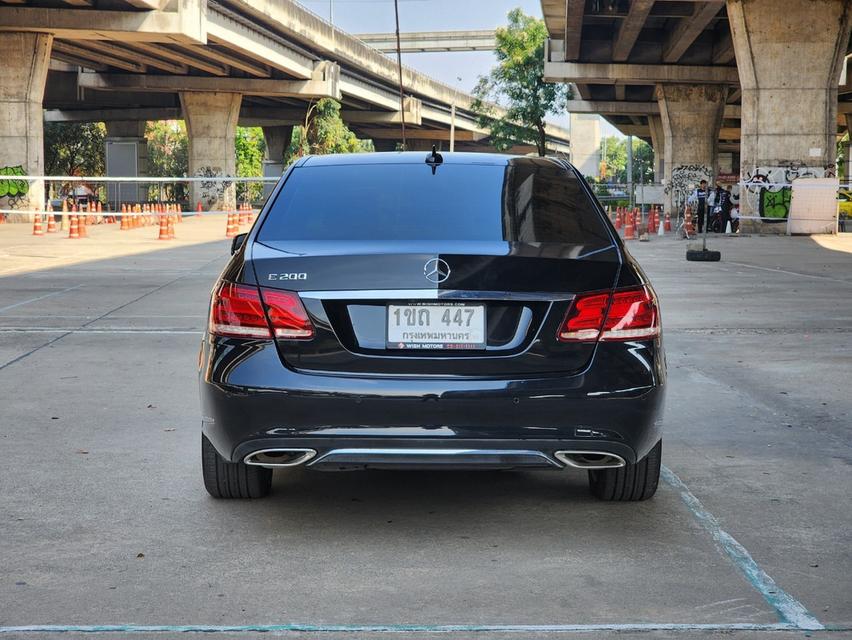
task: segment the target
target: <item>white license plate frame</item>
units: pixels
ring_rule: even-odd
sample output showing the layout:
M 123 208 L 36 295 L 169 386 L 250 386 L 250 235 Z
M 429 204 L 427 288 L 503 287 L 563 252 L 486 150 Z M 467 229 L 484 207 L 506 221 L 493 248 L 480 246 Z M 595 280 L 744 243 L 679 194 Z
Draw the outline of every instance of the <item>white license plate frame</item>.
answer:
M 387 303 L 386 308 L 386 349 L 423 351 L 428 350 L 468 351 L 485 349 L 487 340 L 487 305 L 483 304 L 436 302 L 413 302 L 409 303 Z M 445 312 L 449 312 L 449 325 L 446 324 Z

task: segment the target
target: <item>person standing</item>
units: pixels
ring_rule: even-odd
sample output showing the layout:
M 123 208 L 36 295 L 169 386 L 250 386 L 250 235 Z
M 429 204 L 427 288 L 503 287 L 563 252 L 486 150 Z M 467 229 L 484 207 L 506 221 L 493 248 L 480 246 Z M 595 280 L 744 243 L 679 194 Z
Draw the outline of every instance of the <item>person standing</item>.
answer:
M 707 210 L 709 192 L 708 188 L 708 184 L 706 180 L 701 180 L 698 187 L 694 190 L 689 199 L 690 203 L 694 205 L 696 210 L 698 225 L 698 234 L 703 232 Z

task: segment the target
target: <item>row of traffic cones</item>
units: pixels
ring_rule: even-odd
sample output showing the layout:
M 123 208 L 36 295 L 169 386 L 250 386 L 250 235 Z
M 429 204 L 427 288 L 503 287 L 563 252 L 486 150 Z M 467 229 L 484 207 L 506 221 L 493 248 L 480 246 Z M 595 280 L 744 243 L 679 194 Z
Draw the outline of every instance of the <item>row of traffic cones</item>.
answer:
M 250 204 L 240 204 L 236 212 L 229 212 L 227 220 L 226 233 L 226 238 L 232 238 L 240 233 L 240 226 L 252 223 L 254 214 Z
M 638 208 L 630 209 L 627 207 L 617 207 L 613 215 L 613 223 L 616 230 L 624 229 L 623 236 L 624 240 L 631 240 L 642 234 L 642 214 Z M 670 232 L 672 228 L 671 225 L 670 216 L 667 212 L 663 223 L 661 226 L 660 211 L 655 205 L 649 212 L 647 222 L 644 232 L 648 234 L 655 233 L 662 235 L 666 232 Z

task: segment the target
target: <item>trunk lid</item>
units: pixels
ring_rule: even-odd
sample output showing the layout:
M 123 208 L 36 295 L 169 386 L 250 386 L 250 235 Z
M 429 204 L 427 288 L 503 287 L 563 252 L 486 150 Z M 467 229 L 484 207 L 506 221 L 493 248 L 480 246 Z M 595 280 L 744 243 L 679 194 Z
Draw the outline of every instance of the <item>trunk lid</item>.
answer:
M 595 344 L 561 343 L 555 337 L 575 293 L 613 289 L 618 276 L 621 258 L 615 245 L 589 253 L 582 244 L 475 241 L 378 242 L 374 243 L 266 241 L 253 243 L 250 258 L 259 286 L 299 292 L 317 333 L 310 341 L 279 340 L 277 344 L 283 364 L 299 371 L 351 375 L 511 377 L 576 372 L 586 367 L 594 352 Z M 484 344 L 473 350 L 441 349 L 417 350 L 388 348 L 388 305 L 426 305 L 440 313 L 456 308 L 484 307 Z M 435 283 L 427 278 L 427 263 L 441 259 L 450 272 L 440 272 Z

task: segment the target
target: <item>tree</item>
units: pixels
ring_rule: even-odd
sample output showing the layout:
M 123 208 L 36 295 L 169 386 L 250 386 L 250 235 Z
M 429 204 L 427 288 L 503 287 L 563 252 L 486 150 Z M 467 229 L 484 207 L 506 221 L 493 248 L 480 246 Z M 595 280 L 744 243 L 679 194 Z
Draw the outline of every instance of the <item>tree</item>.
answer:
M 606 167 L 606 175 L 601 177 L 604 181 L 608 180 L 612 182 L 623 184 L 627 183 L 627 139 L 609 135 L 601 144 L 605 149 L 604 160 Z M 633 142 L 633 179 L 634 183 L 644 182 L 649 183 L 653 181 L 653 175 L 654 157 L 653 150 L 646 142 L 634 137 Z
M 540 156 L 545 156 L 545 118 L 547 114 L 557 114 L 564 111 L 566 101 L 571 96 L 567 85 L 560 83 L 546 83 L 543 78 L 544 66 L 544 48 L 548 35 L 544 21 L 525 14 L 519 7 L 508 13 L 508 26 L 496 29 L 496 53 L 498 64 L 488 75 L 481 76 L 473 92 L 475 98 L 472 107 L 478 118 L 479 125 L 490 131 L 493 144 L 498 150 L 505 150 L 516 144 L 527 143 L 535 144 Z M 497 115 L 494 102 L 506 108 L 505 114 Z
M 45 170 L 46 175 L 65 176 L 92 176 L 103 175 L 105 168 L 105 141 L 106 129 L 104 123 L 69 123 L 47 122 L 44 126 Z
M 340 115 L 340 103 L 332 99 L 324 98 L 310 105 L 307 112 L 304 125 L 295 127 L 293 138 L 289 147 L 285 153 L 285 164 L 290 162 L 296 158 L 309 154 L 349 153 L 367 151 L 373 151 L 372 141 L 359 139 L 345 124 Z
M 145 136 L 148 144 L 148 175 L 155 177 L 168 177 L 185 176 L 188 172 L 188 139 L 184 122 L 180 120 L 170 120 L 168 121 L 151 121 L 147 123 Z M 188 197 L 187 183 L 167 184 L 162 184 L 162 198 L 166 200 L 183 200 Z M 156 192 L 158 187 L 152 186 L 150 190 Z M 152 192 L 151 197 L 157 197 Z
M 235 140 L 236 154 L 236 167 L 238 176 L 247 177 L 262 177 L 262 164 L 266 147 L 262 129 L 258 127 L 238 127 Z M 258 182 L 237 182 L 237 196 L 239 200 L 248 199 L 252 201 L 260 199 L 263 191 L 263 185 Z

